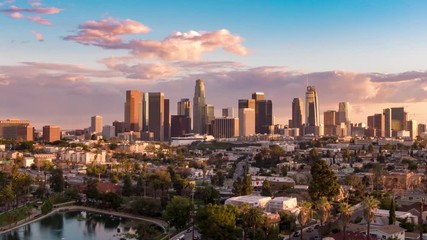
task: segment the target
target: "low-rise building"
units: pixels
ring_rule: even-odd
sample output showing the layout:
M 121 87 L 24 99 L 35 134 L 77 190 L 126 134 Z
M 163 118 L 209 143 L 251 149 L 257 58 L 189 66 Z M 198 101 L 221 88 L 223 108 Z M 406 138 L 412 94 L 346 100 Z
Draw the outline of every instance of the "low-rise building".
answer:
M 277 213 L 281 211 L 285 210 L 289 211 L 293 213 L 296 213 L 298 209 L 297 203 L 297 199 L 293 197 L 276 197 L 268 202 L 267 207 L 267 211 L 273 213 Z
M 228 204 L 236 206 L 242 206 L 243 204 L 247 204 L 252 207 L 258 207 L 262 209 L 265 209 L 268 203 L 272 198 L 270 197 L 263 196 L 249 195 L 245 195 L 243 196 L 239 196 L 230 198 L 225 201 L 225 204 Z

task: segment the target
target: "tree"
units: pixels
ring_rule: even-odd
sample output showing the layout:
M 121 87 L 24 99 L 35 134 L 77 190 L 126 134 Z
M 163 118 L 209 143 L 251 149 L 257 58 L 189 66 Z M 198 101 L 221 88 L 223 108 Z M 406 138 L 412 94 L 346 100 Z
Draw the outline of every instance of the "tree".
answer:
M 253 190 L 252 182 L 251 177 L 250 175 L 246 174 L 245 175 L 243 180 L 242 195 L 248 195 L 252 194 Z
M 203 200 L 205 204 L 212 203 L 212 204 L 215 203 L 219 202 L 220 197 L 220 193 L 211 185 L 207 185 L 205 186 L 201 186 L 196 188 L 195 196 L 199 199 L 201 199 Z
M 263 183 L 261 191 L 261 196 L 272 196 L 270 185 L 270 182 L 267 180 L 266 179 Z
M 41 205 L 41 210 L 42 214 L 46 214 L 52 211 L 53 209 L 53 203 L 49 200 L 51 199 L 48 199 L 44 201 L 42 207 Z
M 167 204 L 166 209 L 164 213 L 164 216 L 167 221 L 170 222 L 170 225 L 176 227 L 177 229 L 181 229 L 182 228 L 186 225 L 190 218 L 190 214 L 191 210 L 192 207 L 189 199 L 179 196 L 174 196 L 171 201 Z
M 326 223 L 330 216 L 330 213 L 332 206 L 329 202 L 326 197 L 322 197 L 316 202 L 316 206 L 317 212 L 320 218 L 321 226 L 323 227 L 325 223 Z
M 132 183 L 130 175 L 125 175 L 123 179 L 122 195 L 125 196 L 131 196 L 132 192 Z
M 230 239 L 236 239 L 240 232 L 236 224 L 238 215 L 238 210 L 235 206 L 229 205 L 216 205 L 208 204 L 207 206 L 202 208 L 198 210 L 196 217 L 196 223 L 198 228 L 203 236 L 203 239 L 211 239 L 215 240 Z
M 395 224 L 396 219 L 395 204 L 394 199 L 392 199 L 390 208 L 389 213 L 389 225 Z
M 63 170 L 60 168 L 56 168 L 58 169 L 54 169 L 51 171 L 50 184 L 51 187 L 54 192 L 63 192 L 64 190 L 65 183 L 63 175 Z
M 337 181 L 337 178 L 335 174 L 329 167 L 324 160 L 317 160 L 313 165 L 311 169 L 312 181 L 310 182 L 308 191 L 312 200 L 315 201 L 319 200 L 321 197 L 325 197 L 329 200 L 333 200 L 337 196 L 339 195 L 340 191 L 340 186 Z
M 233 191 L 234 196 L 240 196 L 244 194 L 242 194 L 243 190 L 243 185 L 242 181 L 240 177 L 239 177 L 234 181 L 233 186 L 232 193 Z
M 357 203 L 363 200 L 365 193 L 365 185 L 363 184 L 362 179 L 355 175 L 356 174 L 352 174 L 348 176 L 347 176 L 345 180 L 346 185 L 351 186 L 351 189 L 350 202 L 355 203 Z
M 87 198 L 90 199 L 97 200 L 99 196 L 99 192 L 97 186 L 98 181 L 93 179 L 89 179 L 91 180 L 88 180 L 85 193 Z
M 347 203 L 345 202 L 341 202 L 339 205 L 339 210 L 341 214 L 340 216 L 342 225 L 343 227 L 343 240 L 346 240 L 346 229 L 349 222 L 353 214 L 353 210 L 351 206 Z
M 252 227 L 253 234 L 252 236 L 253 238 L 251 239 L 255 239 L 255 235 L 257 226 L 261 225 L 265 220 L 261 209 L 257 207 L 248 207 L 243 210 L 242 217 L 243 221 L 248 225 Z
M 370 240 L 370 224 L 374 217 L 374 213 L 376 209 L 377 209 L 379 205 L 379 201 L 375 198 L 372 196 L 368 196 L 370 197 L 366 197 L 363 203 L 364 209 L 364 217 L 367 223 L 367 239 Z
M 289 211 L 279 211 L 280 219 L 280 221 L 279 226 L 280 230 L 285 230 L 289 231 L 289 233 L 294 231 L 295 227 L 296 218 L 294 214 L 293 214 Z
M 312 206 L 311 202 L 303 202 L 301 205 L 300 211 L 298 215 L 297 219 L 300 224 L 300 240 L 303 240 L 303 229 L 306 224 L 307 224 L 311 217 L 312 209 L 311 211 Z

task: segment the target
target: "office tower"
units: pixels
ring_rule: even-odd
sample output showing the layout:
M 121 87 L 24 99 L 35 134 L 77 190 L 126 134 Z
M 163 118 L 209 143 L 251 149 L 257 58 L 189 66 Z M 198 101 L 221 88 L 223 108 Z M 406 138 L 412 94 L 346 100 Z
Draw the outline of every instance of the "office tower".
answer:
M 327 136 L 332 136 L 336 135 L 336 130 L 335 132 L 336 127 L 335 126 L 336 122 L 336 118 L 337 112 L 332 110 L 331 110 L 324 112 L 324 134 Z
M 307 126 L 320 126 L 319 110 L 318 101 L 318 97 L 316 89 L 314 86 L 309 86 L 307 87 L 306 98 L 306 105 L 305 112 L 306 120 L 305 122 Z
M 384 119 L 384 123 L 385 129 L 384 127 L 385 132 L 384 133 L 384 137 L 388 137 L 386 138 L 392 137 L 391 116 L 391 109 L 389 108 L 383 110 Z
M 222 117 L 225 117 L 234 118 L 234 109 L 231 107 L 227 107 L 229 108 L 223 108 L 222 111 Z
M 91 119 L 91 131 L 97 133 L 102 133 L 102 129 L 103 119 L 101 116 L 97 115 L 96 116 L 92 116 Z
M 246 108 L 250 108 L 255 110 L 255 100 L 253 99 L 241 99 L 239 100 L 238 101 L 238 107 L 239 109 Z
M 157 141 L 164 141 L 164 126 L 165 122 L 164 117 L 165 117 L 164 94 L 160 92 L 156 93 L 151 93 L 150 91 L 149 96 L 149 118 L 148 131 L 154 133 L 154 140 Z
M 200 79 L 196 80 L 195 92 L 193 100 L 193 129 L 194 133 L 203 134 L 207 133 L 206 132 L 206 108 L 205 89 L 203 80 Z
M 142 130 L 142 92 L 137 90 L 130 90 L 126 91 L 125 113 L 125 125 L 126 131 L 133 131 L 138 132 Z
M 13 138 L 19 141 L 34 141 L 34 127 L 30 126 L 17 126 L 15 127 L 11 127 L 15 132 L 16 130 L 16 138 Z
M 189 99 L 185 98 L 182 98 L 177 104 L 177 115 L 181 115 L 188 116 L 190 117 L 191 109 L 191 103 Z
M 205 125 L 206 133 L 211 134 L 212 134 L 212 121 L 215 119 L 214 106 L 209 104 L 206 104 L 204 110 L 205 108 L 205 114 L 206 120 Z
M 426 132 L 427 128 L 426 124 L 418 124 L 418 136 L 421 136 L 422 133 Z
M 416 139 L 416 138 L 418 134 L 418 125 L 416 120 L 410 120 L 406 122 L 406 129 L 404 129 L 410 132 L 410 136 L 412 139 Z
M 336 121 L 336 125 L 338 125 L 342 123 L 346 123 L 350 122 L 350 118 L 349 114 L 350 110 L 350 106 L 349 102 L 340 102 L 339 105 Z
M 169 141 L 170 139 L 170 126 L 171 128 L 170 121 L 170 103 L 169 99 L 164 99 L 164 141 Z
M 189 116 L 181 115 L 172 115 L 171 118 L 171 137 L 180 137 L 185 135 L 191 132 L 191 119 Z
M 388 108 L 383 110 L 383 113 L 385 117 L 385 137 L 393 137 L 397 136 L 397 132 L 400 131 L 404 130 L 406 127 L 407 117 L 407 113 L 405 112 L 403 107 L 400 107 L 396 108 Z
M 103 125 L 102 131 L 102 135 L 103 139 L 108 140 L 115 137 L 116 135 L 116 130 L 114 126 L 109 125 L 105 125 L 104 127 Z
M 255 110 L 251 108 L 240 108 L 239 111 L 239 135 L 242 136 L 246 136 L 255 135 Z
M 21 138 L 32 139 L 32 136 L 23 136 L 24 128 L 26 129 L 28 127 L 32 128 L 29 121 L 27 120 L 12 119 L 8 119 L 6 120 L 0 120 L 0 139 L 13 139 L 18 140 L 18 138 Z M 19 130 L 20 134 L 17 134 Z
M 61 127 L 57 126 L 48 125 L 43 127 L 43 140 L 46 142 L 53 142 L 57 141 L 61 139 L 61 135 L 60 128 Z
M 273 124 L 272 100 L 265 100 L 265 98 L 264 93 L 260 92 L 256 92 L 252 94 L 252 99 L 255 100 L 255 127 L 256 133 L 265 134 L 271 133 L 270 128 Z
M 237 118 L 217 118 L 213 120 L 212 125 L 212 135 L 216 138 L 229 138 L 238 137 L 239 133 L 239 119 Z
M 121 133 L 125 132 L 125 124 L 126 126 L 125 122 L 114 121 L 113 124 L 113 125 L 115 128 L 115 136 L 118 136 L 119 133 Z
M 303 109 L 302 111 L 303 106 L 303 102 L 301 98 L 294 98 L 292 102 L 292 125 L 288 126 L 291 128 L 301 128 L 303 123 Z
M 385 115 L 383 114 L 374 114 L 373 119 L 374 117 L 374 124 L 373 126 L 376 130 L 376 136 L 379 137 L 385 137 Z
M 142 98 L 142 129 L 140 129 L 144 132 L 148 131 L 149 119 L 149 93 L 143 93 Z

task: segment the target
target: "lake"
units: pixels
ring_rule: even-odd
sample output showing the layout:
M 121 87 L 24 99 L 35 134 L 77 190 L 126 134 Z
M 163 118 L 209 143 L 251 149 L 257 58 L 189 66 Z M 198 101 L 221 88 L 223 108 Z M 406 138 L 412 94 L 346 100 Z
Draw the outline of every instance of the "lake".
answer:
M 130 226 L 136 226 L 136 222 L 132 220 L 111 216 L 101 214 L 82 211 L 72 211 L 70 212 L 60 212 L 7 233 L 0 235 L 0 240 L 119 240 L 118 232 L 122 233 L 130 231 L 134 232 L 133 228 L 130 229 Z

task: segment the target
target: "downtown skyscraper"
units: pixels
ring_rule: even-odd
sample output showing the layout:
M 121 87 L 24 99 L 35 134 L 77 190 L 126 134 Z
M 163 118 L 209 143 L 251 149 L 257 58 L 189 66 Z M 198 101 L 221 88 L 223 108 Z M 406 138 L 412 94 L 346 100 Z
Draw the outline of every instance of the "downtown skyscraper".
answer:
M 141 91 L 137 90 L 127 90 L 126 93 L 125 112 L 125 127 L 126 131 L 131 131 L 138 132 L 142 130 L 142 100 L 143 94 Z
M 303 100 L 300 98 L 294 98 L 292 102 L 292 119 L 291 123 L 289 127 L 294 128 L 301 128 L 303 124 Z
M 318 97 L 316 89 L 314 86 L 307 86 L 306 97 L 306 110 L 305 108 L 306 124 L 308 126 L 320 126 L 319 110 L 318 101 Z
M 193 132 L 199 134 L 204 134 L 207 132 L 206 129 L 206 105 L 205 90 L 204 81 L 200 79 L 199 78 L 196 82 L 195 91 L 193 101 Z

